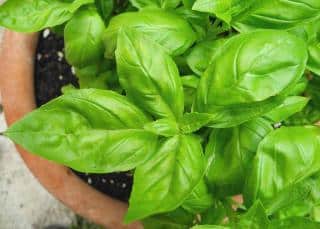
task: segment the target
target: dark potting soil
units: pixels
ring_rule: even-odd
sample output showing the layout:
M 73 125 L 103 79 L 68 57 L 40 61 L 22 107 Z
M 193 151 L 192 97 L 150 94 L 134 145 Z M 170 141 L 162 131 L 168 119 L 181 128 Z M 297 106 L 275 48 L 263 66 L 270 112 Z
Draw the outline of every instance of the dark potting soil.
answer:
M 35 90 L 37 105 L 38 107 L 61 95 L 61 88 L 66 85 L 71 84 L 78 87 L 78 83 L 73 70 L 69 64 L 66 61 L 64 57 L 64 43 L 63 38 L 57 36 L 45 29 L 40 36 L 36 54 L 35 67 Z M 129 195 L 130 195 L 133 181 L 132 176 L 129 172 L 125 173 L 97 174 L 85 174 L 74 171 L 75 174 L 90 185 L 101 192 L 123 201 L 128 201 Z

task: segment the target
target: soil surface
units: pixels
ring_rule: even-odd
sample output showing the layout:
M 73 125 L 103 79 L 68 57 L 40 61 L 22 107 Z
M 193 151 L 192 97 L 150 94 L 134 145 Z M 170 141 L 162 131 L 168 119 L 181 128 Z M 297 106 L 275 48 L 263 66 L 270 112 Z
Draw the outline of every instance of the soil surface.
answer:
M 78 87 L 77 79 L 74 74 L 74 71 L 64 58 L 64 39 L 55 35 L 48 30 L 44 30 L 40 36 L 37 51 L 35 65 L 35 89 L 37 105 L 40 106 L 61 95 L 61 88 L 66 85 L 71 84 Z M 123 201 L 128 201 L 132 186 L 133 180 L 131 173 L 126 173 L 96 174 L 85 174 L 74 171 L 79 177 L 99 191 Z

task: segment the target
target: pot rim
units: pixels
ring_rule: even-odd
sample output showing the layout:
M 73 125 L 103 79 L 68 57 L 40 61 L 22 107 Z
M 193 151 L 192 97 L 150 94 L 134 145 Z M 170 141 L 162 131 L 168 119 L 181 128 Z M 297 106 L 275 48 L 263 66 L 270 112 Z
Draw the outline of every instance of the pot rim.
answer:
M 128 208 L 127 204 L 101 193 L 88 185 L 79 178 L 68 168 L 29 153 L 19 146 L 16 146 L 22 158 L 29 169 L 42 185 L 46 189 L 56 198 L 75 212 L 93 222 L 112 229 L 143 229 L 142 223 L 136 222 L 126 225 L 122 222 Z M 0 51 L 0 87 L 4 112 L 8 125 L 10 125 L 19 119 L 36 108 L 34 90 L 34 61 L 38 38 L 38 34 L 23 34 L 5 30 Z

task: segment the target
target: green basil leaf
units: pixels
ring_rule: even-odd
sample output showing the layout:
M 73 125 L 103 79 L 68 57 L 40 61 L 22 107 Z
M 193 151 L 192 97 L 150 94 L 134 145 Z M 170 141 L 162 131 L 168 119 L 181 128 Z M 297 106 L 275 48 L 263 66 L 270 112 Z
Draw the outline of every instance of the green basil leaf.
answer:
M 181 79 L 183 87 L 184 92 L 184 96 L 185 110 L 186 111 L 190 112 L 195 99 L 196 91 L 197 88 L 199 83 L 199 79 L 197 76 L 193 75 L 189 75 L 185 76 L 182 76 Z M 180 67 L 179 69 L 181 69 Z
M 64 34 L 65 46 L 66 58 L 71 65 L 81 68 L 90 65 L 94 64 L 102 59 L 104 51 L 103 42 L 102 38 L 104 30 L 104 23 L 103 21 L 95 9 L 89 8 L 91 9 L 84 9 L 77 12 L 73 17 L 67 24 L 65 28 Z
M 192 224 L 194 218 L 193 215 L 181 208 L 179 208 L 175 210 L 174 211 L 162 214 L 149 217 L 145 219 L 143 219 L 142 224 L 143 222 L 144 229 L 189 229 Z
M 203 127 L 210 122 L 212 118 L 210 114 L 200 113 L 192 112 L 194 113 L 188 113 L 184 114 L 182 118 L 179 123 L 179 128 L 180 126 L 181 133 L 186 134 L 192 133 L 197 131 L 198 130 Z
M 307 65 L 308 70 L 312 71 L 318 75 L 320 75 L 320 24 L 319 20 L 316 21 L 302 24 L 293 28 L 289 30 L 292 33 L 305 40 L 308 44 L 308 49 L 309 57 Z
M 173 136 L 179 133 L 179 127 L 176 121 L 171 119 L 160 119 L 153 122 L 149 123 L 148 122 L 145 126 L 144 124 L 144 129 L 158 135 L 169 137 Z
M 189 212 L 196 214 L 201 213 L 205 211 L 213 205 L 214 201 L 210 193 L 204 180 L 201 180 L 201 181 L 183 203 L 181 208 L 183 208 Z
M 304 71 L 306 65 L 307 59 L 306 45 L 301 39 L 284 31 L 268 30 L 257 31 L 232 37 L 220 48 L 218 53 L 214 56 L 210 65 L 202 77 L 198 87 L 194 111 L 214 114 L 214 118 L 210 124 L 211 127 L 220 128 L 231 127 L 242 123 L 264 114 L 276 107 L 283 101 L 283 96 L 291 91 L 300 79 Z
M 150 40 L 139 32 L 133 30 L 125 29 L 120 31 L 118 39 L 118 46 L 116 52 L 116 56 L 119 78 L 121 86 L 125 89 L 127 94 L 135 104 L 139 106 L 153 115 L 159 118 L 168 118 L 175 119 L 181 117 L 184 109 L 183 89 L 179 74 L 177 67 L 172 59 L 163 49 L 160 45 Z M 153 52 L 153 56 L 149 54 Z
M 227 226 L 213 225 L 197 225 L 191 228 L 192 229 L 230 229 L 232 228 Z
M 216 17 L 228 23 L 230 23 L 233 17 L 248 9 L 255 1 L 253 0 L 218 0 L 213 1 L 211 0 L 196 0 L 194 4 L 192 9 L 197 11 L 210 13 L 215 14 Z
M 131 222 L 155 214 L 174 210 L 184 201 L 200 181 L 203 175 L 204 161 L 201 144 L 199 138 L 189 135 L 178 135 L 164 141 L 154 157 L 146 163 L 137 167 L 135 172 L 133 190 L 129 202 L 130 203 L 128 212 L 125 218 L 125 222 Z
M 168 53 L 175 56 L 183 54 L 194 42 L 196 39 L 196 35 L 189 24 L 189 23 L 179 16 L 173 13 L 159 9 L 148 9 L 138 12 L 129 12 L 118 15 L 112 18 L 108 27 L 105 32 L 104 39 L 106 49 L 105 56 L 107 58 L 113 58 L 116 47 L 119 30 L 123 27 L 128 27 L 142 32 L 152 40 L 158 43 L 164 47 Z
M 192 10 L 186 7 L 179 7 L 175 12 L 189 22 L 195 32 L 197 36 L 197 40 L 204 40 L 207 34 L 208 28 L 210 25 L 210 21 L 209 16 L 208 14 L 195 11 Z
M 180 4 L 181 0 L 130 0 L 131 4 L 137 8 L 141 9 L 147 7 L 153 7 L 166 8 L 164 9 L 171 8 L 175 8 Z
M 109 63 L 106 61 L 102 61 L 95 64 L 81 68 L 76 68 L 75 71 L 79 83 L 80 89 L 92 88 L 101 89 L 106 89 L 108 88 L 108 84 L 114 73 L 110 71 L 111 67 Z
M 246 177 L 246 174 L 251 165 L 253 159 L 255 155 L 259 144 L 266 135 L 273 130 L 273 129 L 270 123 L 264 119 L 260 118 L 235 127 L 227 129 L 213 129 L 208 142 L 206 150 L 206 156 L 209 166 L 206 176 L 210 189 L 219 196 L 222 197 L 238 194 L 242 192 Z
M 305 74 L 304 78 L 303 76 L 294 87 L 290 93 L 287 95 L 291 96 L 295 96 L 302 95 L 305 91 L 308 85 L 309 81 L 306 76 Z
M 249 211 L 239 218 L 239 222 L 237 222 L 234 228 L 245 229 L 249 228 L 252 229 L 268 229 L 270 224 L 268 217 L 264 208 L 260 201 L 258 201 L 254 203 L 254 205 L 248 210 Z
M 320 49 L 320 24 L 319 19 L 318 21 L 314 21 L 307 23 L 302 24 L 293 28 L 289 30 L 292 33 L 305 40 L 308 44 L 308 49 L 309 57 L 307 65 L 308 70 L 317 74 L 318 75 L 320 75 L 320 53 L 319 55 Z
M 215 199 L 212 206 L 205 212 L 204 211 L 201 215 L 201 223 L 205 225 L 219 225 L 223 223 L 223 219 L 224 221 L 227 217 L 227 210 L 225 206 L 222 201 Z
M 309 100 L 310 99 L 305 97 L 299 96 L 289 96 L 291 97 L 287 97 L 281 105 L 264 115 L 264 117 L 274 122 L 275 123 L 285 120 L 294 114 L 300 111 L 305 107 Z
M 112 71 L 108 71 L 100 74 L 98 76 L 94 75 L 86 75 L 80 76 L 78 73 L 78 80 L 80 87 L 80 89 L 86 89 L 90 88 L 103 89 L 108 89 L 108 79 L 112 77 L 113 73 Z
M 193 75 L 186 75 L 188 76 L 183 76 L 181 77 L 181 81 L 184 87 L 186 87 L 190 88 L 197 89 L 199 82 L 199 78 L 197 76 Z
M 293 217 L 291 218 L 290 218 L 282 220 L 278 220 L 272 221 L 271 226 L 270 224 L 269 229 L 289 229 L 287 228 L 294 229 L 299 229 L 303 228 L 312 229 L 317 229 L 320 227 L 320 223 L 318 222 L 313 221 L 307 218 L 301 217 Z
M 191 9 L 195 1 L 196 0 L 182 0 L 184 6 L 190 9 Z
M 318 77 L 314 77 L 310 80 L 308 80 L 308 84 L 306 89 L 304 93 L 310 100 L 308 104 L 306 105 L 302 111 L 297 113 L 285 121 L 284 124 L 289 126 L 292 125 L 312 125 L 318 121 L 320 120 L 320 92 L 319 94 L 320 88 L 320 78 Z
M 260 142 L 256 156 L 253 162 L 252 168 L 247 180 L 244 193 L 246 206 L 250 206 L 255 200 L 260 199 L 263 203 L 267 200 L 276 196 L 284 189 L 290 185 L 297 183 L 311 176 L 320 170 L 320 158 L 318 155 L 320 145 L 319 141 L 320 133 L 320 128 L 313 126 L 309 126 L 305 127 L 283 127 L 272 132 Z
M 193 72 L 198 75 L 201 76 L 205 71 L 208 67 L 210 62 L 214 55 L 217 51 L 223 44 L 226 41 L 222 39 L 218 40 L 210 40 L 201 42 L 194 46 L 191 50 L 187 57 L 187 61 L 188 65 Z
M 269 215 L 273 215 L 279 218 L 286 218 L 294 216 L 302 216 L 309 215 L 313 212 L 313 208 L 317 206 L 320 200 L 320 181 L 319 176 L 313 176 L 300 182 L 296 183 L 285 188 L 281 191 L 273 198 L 266 200 L 264 205 Z
M 143 130 L 142 128 L 145 123 L 151 120 L 124 97 L 116 93 L 110 91 L 93 89 L 84 89 L 82 90 L 73 90 L 32 112 L 9 128 L 5 134 L 14 141 L 29 151 L 45 158 L 70 167 L 78 171 L 96 173 L 107 173 L 117 171 L 126 171 L 134 168 L 143 163 L 152 156 L 157 144 L 157 136 Z
M 19 0 L 8 0 L 0 6 L 0 26 L 2 26 L 16 31 L 23 32 L 34 32 L 39 31 L 45 28 L 51 27 L 62 24 L 70 19 L 73 15 L 77 9 L 83 5 L 88 4 L 93 2 L 93 0 L 76 0 L 69 3 L 64 1 L 58 0 L 27 0 L 23 1 Z
M 292 116 L 288 119 L 284 121 L 284 125 L 289 126 L 309 125 L 313 125 L 314 124 L 320 120 L 320 107 L 311 99 L 309 102 L 301 112 L 299 112 Z
M 114 5 L 114 0 L 94 0 L 95 2 L 96 7 L 100 15 L 106 24 L 107 21 L 108 22 L 110 17 L 111 17 Z
M 296 26 L 303 23 L 311 21 L 317 21 L 320 17 L 320 2 L 312 0 L 296 0 L 292 1 L 274 0 L 261 0 L 242 15 L 234 20 L 233 26 L 239 31 L 243 32 L 259 28 L 270 29 L 288 29 Z
M 309 57 L 307 66 L 309 70 L 317 74 L 318 75 L 320 75 L 320 38 L 319 41 L 313 43 L 308 46 Z

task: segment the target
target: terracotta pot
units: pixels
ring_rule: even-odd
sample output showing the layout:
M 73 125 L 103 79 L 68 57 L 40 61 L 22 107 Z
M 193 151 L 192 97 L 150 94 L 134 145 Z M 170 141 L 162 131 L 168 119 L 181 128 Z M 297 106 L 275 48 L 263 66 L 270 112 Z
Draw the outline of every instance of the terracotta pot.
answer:
M 95 190 L 88 185 L 76 176 L 67 168 L 36 156 L 29 153 L 17 146 L 19 153 L 30 170 L 43 186 L 53 195 L 63 203 L 80 215 L 96 223 L 108 228 L 115 229 L 143 229 L 142 223 L 138 222 L 128 225 L 123 225 L 122 220 L 127 210 L 127 205 L 124 203 L 107 196 Z M 35 103 L 34 86 L 34 58 L 37 42 L 37 34 L 22 34 L 9 31 L 5 31 L 2 46 L 0 52 L 0 86 L 4 110 L 8 125 L 18 120 L 36 107 Z

